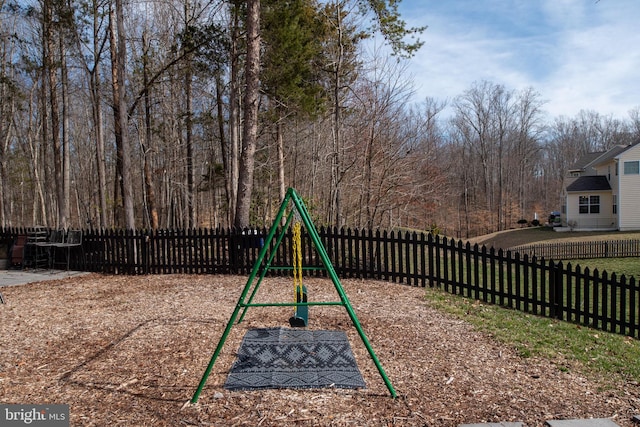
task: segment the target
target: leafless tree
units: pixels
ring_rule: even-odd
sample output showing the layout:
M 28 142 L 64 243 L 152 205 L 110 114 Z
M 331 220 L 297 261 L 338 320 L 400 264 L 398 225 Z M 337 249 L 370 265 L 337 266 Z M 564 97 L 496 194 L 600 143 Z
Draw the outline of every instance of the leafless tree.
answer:
M 260 0 L 248 0 L 246 13 L 247 49 L 245 76 L 246 87 L 243 101 L 244 121 L 242 143 L 242 150 L 240 154 L 240 160 L 237 204 L 234 225 L 239 228 L 250 226 L 250 213 L 254 171 L 254 167 L 258 128 L 258 117 L 260 58 Z

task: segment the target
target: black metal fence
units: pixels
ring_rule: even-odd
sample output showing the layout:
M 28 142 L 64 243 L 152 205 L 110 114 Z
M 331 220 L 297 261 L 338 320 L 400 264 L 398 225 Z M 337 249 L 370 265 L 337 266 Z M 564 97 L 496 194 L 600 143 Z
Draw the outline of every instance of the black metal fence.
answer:
M 526 253 L 530 256 L 534 256 L 557 260 L 568 260 L 598 258 L 609 258 L 640 257 L 640 239 L 628 239 L 624 240 L 591 241 L 585 242 L 569 242 L 541 243 L 533 245 L 524 245 L 511 248 L 513 252 L 518 252 L 522 255 Z
M 375 279 L 414 286 L 434 286 L 455 294 L 542 316 L 559 319 L 607 331 L 640 338 L 640 288 L 635 279 L 573 265 L 510 251 L 497 250 L 421 233 L 325 228 L 319 228 L 318 233 L 338 275 L 343 278 Z M 85 230 L 82 247 L 72 253 L 71 268 L 111 274 L 245 274 L 252 270 L 268 230 L 194 229 L 146 231 Z M 286 267 L 291 266 L 291 233 L 287 233 L 277 249 L 271 265 L 284 268 L 271 270 L 269 274 L 290 274 Z M 323 275 L 324 271 L 316 268 L 318 261 L 309 236 L 303 234 L 303 266 L 310 267 L 305 274 Z M 21 234 L 29 233 L 27 229 L 0 229 L 0 244 L 11 241 Z M 275 248 L 275 242 L 270 242 L 270 252 Z

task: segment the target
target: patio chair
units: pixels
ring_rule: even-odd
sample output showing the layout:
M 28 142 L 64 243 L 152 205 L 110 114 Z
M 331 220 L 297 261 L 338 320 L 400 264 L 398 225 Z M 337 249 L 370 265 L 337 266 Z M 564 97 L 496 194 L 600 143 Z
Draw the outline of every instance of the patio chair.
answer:
M 52 232 L 47 227 L 41 226 L 34 226 L 27 231 L 27 237 L 23 257 L 23 268 L 27 268 L 27 267 L 36 269 L 43 268 L 50 268 L 50 247 L 46 246 L 52 236 Z
M 71 252 L 73 248 L 81 248 L 83 256 L 84 259 L 84 254 L 82 244 L 82 230 L 70 230 L 67 232 L 66 239 L 61 243 L 55 244 L 53 248 L 59 248 L 66 249 L 66 268 L 68 272 L 70 263 L 70 258 Z
M 56 246 L 64 243 L 65 235 L 64 230 L 52 230 L 49 235 L 48 239 L 44 241 L 36 241 L 33 243 L 36 248 L 36 260 L 46 256 L 47 266 L 48 264 L 49 270 L 53 268 L 55 260 L 55 248 Z

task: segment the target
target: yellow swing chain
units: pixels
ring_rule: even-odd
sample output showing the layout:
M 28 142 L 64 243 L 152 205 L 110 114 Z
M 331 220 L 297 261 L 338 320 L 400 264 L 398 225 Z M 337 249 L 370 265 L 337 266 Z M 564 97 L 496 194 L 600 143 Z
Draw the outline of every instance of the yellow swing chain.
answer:
M 298 302 L 298 295 L 302 296 L 302 261 L 301 238 L 301 226 L 300 222 L 295 222 L 293 228 L 292 253 L 293 251 L 293 273 L 294 295 L 294 301 Z

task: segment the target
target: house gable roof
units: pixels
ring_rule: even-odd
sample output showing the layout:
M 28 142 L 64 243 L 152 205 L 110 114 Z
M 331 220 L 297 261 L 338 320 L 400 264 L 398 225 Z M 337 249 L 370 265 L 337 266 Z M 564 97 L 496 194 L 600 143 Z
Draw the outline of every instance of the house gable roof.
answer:
M 616 156 L 616 159 L 619 159 L 621 154 L 627 151 L 629 151 L 636 148 L 640 146 L 640 139 L 638 140 L 632 144 L 629 145 L 625 147 L 625 149 L 620 151 Z
M 597 191 L 602 191 L 611 190 L 611 187 L 606 177 L 604 176 L 584 176 L 578 178 L 569 185 L 567 186 L 566 191 L 569 192 Z
M 567 170 L 570 172 L 584 172 L 588 167 L 592 167 L 603 164 L 617 158 L 622 153 L 633 148 L 638 145 L 640 145 L 640 140 L 639 140 L 629 145 L 616 145 L 606 151 L 588 153 L 579 158 L 574 165 L 573 165 Z
M 602 156 L 606 152 L 591 152 L 593 153 L 588 153 L 579 158 L 575 164 L 569 168 L 569 171 L 579 171 L 584 169 L 591 163 L 595 160 Z
M 617 145 L 612 148 L 608 151 L 596 159 L 595 159 L 593 163 L 594 165 L 598 164 L 602 164 L 611 160 L 623 152 L 629 149 L 632 145 Z

